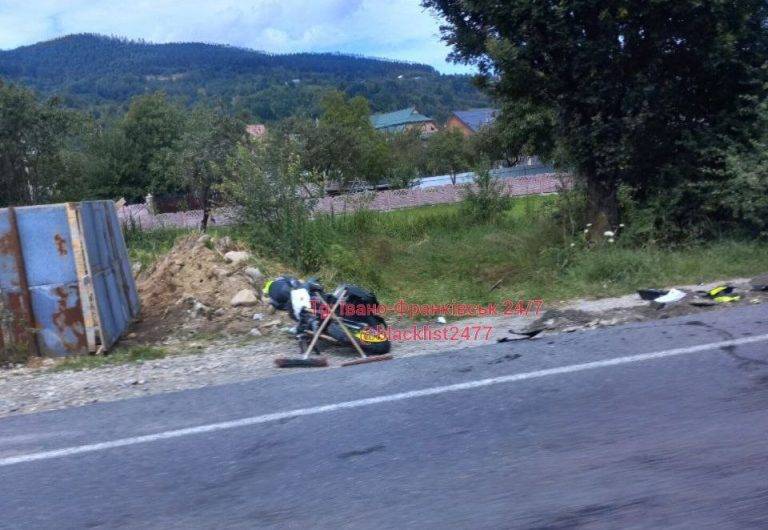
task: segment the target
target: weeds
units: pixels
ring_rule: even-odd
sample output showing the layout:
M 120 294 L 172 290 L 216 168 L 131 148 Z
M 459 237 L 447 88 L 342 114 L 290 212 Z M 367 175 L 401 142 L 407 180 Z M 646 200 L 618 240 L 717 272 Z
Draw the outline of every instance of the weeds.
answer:
M 167 356 L 168 352 L 163 348 L 152 346 L 132 346 L 134 347 L 119 348 L 105 355 L 91 355 L 67 357 L 54 366 L 49 370 L 53 372 L 70 371 L 80 371 L 109 366 L 136 363 L 163 358 Z
M 543 299 L 547 302 L 581 296 L 610 296 L 627 293 L 641 287 L 657 287 L 678 283 L 692 283 L 764 272 L 768 257 L 768 245 L 759 242 L 725 238 L 715 242 L 681 245 L 672 248 L 653 243 L 638 245 L 630 235 L 630 226 L 621 229 L 613 244 L 606 239 L 591 244 L 585 237 L 581 205 L 577 194 L 562 194 L 558 196 L 537 196 L 514 198 L 493 221 L 481 221 L 465 214 L 460 205 L 438 205 L 391 212 L 360 211 L 346 215 L 320 215 L 309 223 L 319 265 L 302 270 L 304 275 L 316 275 L 329 286 L 344 282 L 356 283 L 374 289 L 381 300 L 390 303 L 402 298 L 414 303 L 448 303 L 452 301 L 478 303 L 500 302 L 506 299 Z M 177 235 L 166 231 L 131 240 L 147 252 L 170 246 Z M 227 232 L 234 239 L 243 239 L 249 232 L 241 228 L 231 228 Z M 287 273 L 276 265 L 268 273 Z M 489 289 L 501 280 L 496 289 Z

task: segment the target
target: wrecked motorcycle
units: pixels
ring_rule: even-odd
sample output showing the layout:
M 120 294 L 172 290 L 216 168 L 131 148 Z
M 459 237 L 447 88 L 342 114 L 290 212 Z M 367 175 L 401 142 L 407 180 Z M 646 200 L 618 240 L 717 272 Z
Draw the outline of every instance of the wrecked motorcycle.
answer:
M 366 354 L 371 355 L 385 355 L 391 350 L 391 344 L 386 333 L 387 325 L 385 320 L 371 309 L 379 306 L 375 294 L 357 286 L 345 284 L 338 286 L 333 293 L 326 293 L 318 281 L 312 278 L 304 282 L 293 277 L 283 276 L 266 283 L 262 292 L 269 297 L 270 304 L 277 310 L 286 311 L 297 324 L 294 331 L 302 352 L 307 348 L 323 321 L 332 309 Z M 318 338 L 328 344 L 353 347 L 344 329 L 335 319 L 331 319 Z M 316 342 L 312 353 L 320 353 Z

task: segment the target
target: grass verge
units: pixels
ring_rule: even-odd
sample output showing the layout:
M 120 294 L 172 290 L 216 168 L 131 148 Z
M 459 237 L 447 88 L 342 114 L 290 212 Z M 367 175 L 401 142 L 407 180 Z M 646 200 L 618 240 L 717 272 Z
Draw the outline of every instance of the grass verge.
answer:
M 119 348 L 105 355 L 94 356 L 96 355 L 77 356 L 69 357 L 64 359 L 49 370 L 53 372 L 76 371 L 80 371 L 103 367 L 134 363 L 140 363 L 146 361 L 164 358 L 169 354 L 165 349 L 153 346 L 132 346 L 134 347 Z
M 643 287 L 659 287 L 679 283 L 695 283 L 732 277 L 752 275 L 768 271 L 768 245 L 764 242 L 727 239 L 672 248 L 655 246 L 632 247 L 623 244 L 619 236 L 613 245 L 608 242 L 589 248 L 580 237 L 570 237 L 556 220 L 556 196 L 517 198 L 496 222 L 478 223 L 464 217 L 459 205 L 445 205 L 392 212 L 372 212 L 318 220 L 329 240 L 326 266 L 321 275 L 328 283 L 347 281 L 374 288 L 381 299 L 390 303 L 402 298 L 411 303 L 500 303 L 506 300 L 542 299 L 546 304 L 576 297 L 600 297 L 626 294 Z
M 506 300 L 543 299 L 545 304 L 577 297 L 600 297 L 626 294 L 643 287 L 659 287 L 681 283 L 695 283 L 739 276 L 750 276 L 768 271 L 768 246 L 765 242 L 729 239 L 670 248 L 651 245 L 639 247 L 628 246 L 618 237 L 615 244 L 606 243 L 590 248 L 577 238 L 570 237 L 556 220 L 557 196 L 534 196 L 514 199 L 501 217 L 492 222 L 477 222 L 465 217 L 459 205 L 437 205 L 390 212 L 362 212 L 347 215 L 323 216 L 313 221 L 324 252 L 322 268 L 314 272 L 330 289 L 340 282 L 350 282 L 375 290 L 381 300 L 390 303 L 403 299 L 412 303 L 500 303 Z M 131 256 L 151 262 L 168 250 L 183 230 L 158 230 L 128 238 Z M 214 235 L 226 235 L 245 241 L 247 231 L 242 228 L 216 228 Z M 285 272 L 268 266 L 266 272 L 279 274 Z

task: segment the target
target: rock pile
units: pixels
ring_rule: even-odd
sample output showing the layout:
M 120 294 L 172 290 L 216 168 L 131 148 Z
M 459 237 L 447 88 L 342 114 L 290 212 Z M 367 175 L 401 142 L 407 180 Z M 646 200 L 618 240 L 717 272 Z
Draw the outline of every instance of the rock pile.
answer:
M 167 255 L 137 277 L 137 286 L 142 305 L 142 316 L 130 336 L 130 342 L 145 343 L 161 343 L 170 339 L 224 336 L 262 336 L 280 327 L 279 314 L 268 320 L 254 319 L 254 314 L 262 314 L 268 309 L 260 297 L 265 275 L 253 265 L 253 257 L 249 252 L 234 248 L 230 238 L 213 239 L 207 235 L 193 234 L 178 241 Z

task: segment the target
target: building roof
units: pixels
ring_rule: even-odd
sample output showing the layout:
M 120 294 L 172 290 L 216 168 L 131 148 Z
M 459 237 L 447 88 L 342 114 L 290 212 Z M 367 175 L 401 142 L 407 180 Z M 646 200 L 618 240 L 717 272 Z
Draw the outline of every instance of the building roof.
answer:
M 430 122 L 432 119 L 419 113 L 414 106 L 409 108 L 387 113 L 374 114 L 370 118 L 371 123 L 375 129 L 395 130 L 403 127 L 408 124 Z
M 478 132 L 482 127 L 493 123 L 499 111 L 497 109 L 489 108 L 478 108 L 476 109 L 470 109 L 462 111 L 454 111 L 453 114 L 471 130 L 474 132 Z

